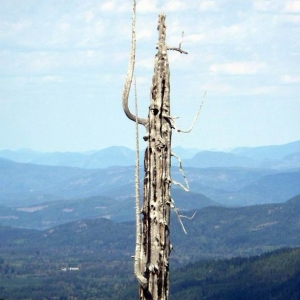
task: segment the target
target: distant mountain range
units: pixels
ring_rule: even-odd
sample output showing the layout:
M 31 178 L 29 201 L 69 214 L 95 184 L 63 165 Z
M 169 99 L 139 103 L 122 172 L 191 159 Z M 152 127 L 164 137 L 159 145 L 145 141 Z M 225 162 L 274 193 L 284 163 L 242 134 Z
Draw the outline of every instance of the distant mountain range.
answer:
M 38 230 L 49 228 L 72 221 L 78 221 L 83 219 L 106 218 L 118 222 L 132 221 L 135 217 L 134 206 L 134 198 L 130 197 L 117 201 L 113 198 L 104 196 L 97 196 L 95 197 L 72 200 L 59 200 L 46 202 L 29 206 L 15 207 L 0 206 L 0 224 L 10 226 L 23 228 L 40 229 Z M 194 209 L 200 209 L 209 206 L 217 206 L 219 204 L 201 194 L 191 193 L 187 194 L 177 188 L 172 195 L 176 201 L 177 207 L 183 207 L 187 210 Z
M 134 196 L 134 167 L 111 167 L 103 169 L 86 169 L 66 167 L 57 167 L 13 162 L 5 159 L 0 159 L 0 205 L 12 207 L 24 207 L 57 200 L 72 200 L 101 196 L 106 196 L 112 198 L 116 201 L 124 200 Z M 186 174 L 188 179 L 191 192 L 204 195 L 220 205 L 249 205 L 278 202 L 282 202 L 300 193 L 300 170 L 292 169 L 281 172 L 277 170 L 267 169 L 237 168 L 185 168 Z M 183 182 L 182 176 L 178 169 L 174 167 L 172 171 L 172 179 Z M 191 208 L 187 201 L 182 201 L 181 208 Z M 193 208 L 202 207 L 200 203 Z M 188 195 L 183 195 L 178 198 L 184 198 Z
M 88 169 L 105 168 L 111 166 L 125 166 L 134 165 L 135 157 L 135 152 L 129 148 L 113 146 L 99 151 L 79 152 L 40 152 L 27 149 L 23 149 L 14 151 L 10 150 L 4 150 L 0 151 L 0 157 L 22 163 L 29 163 L 41 165 L 56 166 L 65 166 L 83 168 Z
M 281 145 L 275 145 L 256 147 L 240 147 L 236 148 L 231 151 L 232 153 L 257 160 L 274 159 L 282 159 L 290 154 L 300 152 L 300 141 L 295 141 L 293 142 Z
M 239 256 L 245 256 L 262 253 L 266 251 L 283 247 L 291 247 L 300 246 L 299 224 L 300 195 L 284 203 L 261 205 L 237 208 L 213 207 L 207 207 L 198 211 L 192 220 L 182 219 L 188 235 L 184 234 L 175 214 L 172 214 L 171 227 L 171 241 L 175 250 L 172 254 L 173 264 L 180 264 L 198 260 L 203 257 L 208 258 Z M 66 249 L 86 248 L 92 251 L 101 251 L 102 247 L 108 250 L 127 251 L 134 248 L 134 222 L 118 223 L 102 218 L 80 220 L 50 228 L 42 231 L 11 228 L 0 225 L 0 250 L 13 248 L 17 252 L 22 249 L 34 249 L 44 251 L 47 247 L 54 248 L 58 251 L 60 246 Z M 185 212 L 186 216 L 191 216 L 194 211 Z M 101 240 L 101 243 L 96 243 L 95 240 Z
M 0 205 L 11 207 L 23 207 L 39 205 L 51 201 L 72 200 L 103 196 L 113 198 L 112 202 L 125 200 L 134 197 L 134 166 L 122 167 L 111 167 L 103 169 L 86 169 L 66 167 L 59 167 L 19 163 L 4 159 L 0 159 Z M 300 169 L 290 169 L 283 171 L 268 169 L 236 168 L 185 168 L 186 173 L 192 193 L 204 195 L 216 204 L 240 206 L 268 203 L 283 202 L 300 193 Z M 188 194 L 182 194 L 174 199 L 182 209 L 191 209 L 190 202 L 182 199 L 188 199 Z M 184 182 L 179 169 L 175 167 L 172 170 L 172 178 L 177 181 Z M 198 205 L 193 201 L 194 208 L 204 207 L 199 199 Z
M 258 167 L 278 169 L 300 168 L 300 141 L 296 141 L 288 144 L 248 148 L 235 148 L 229 152 L 215 151 L 202 151 L 198 149 L 185 149 L 181 147 L 177 147 L 172 150 L 183 159 L 185 166 L 204 168 L 209 167 Z M 114 146 L 97 151 L 81 152 L 39 152 L 27 149 L 23 149 L 14 151 L 10 150 L 4 150 L 0 151 L 0 157 L 22 163 L 30 163 L 42 165 L 57 166 L 63 166 L 76 167 L 88 169 L 104 168 L 112 166 L 127 166 L 134 165 L 135 157 L 135 151 L 125 147 L 119 146 Z M 141 161 L 143 161 L 143 150 L 140 154 Z M 173 164 L 177 165 L 174 159 Z
M 0 224 L 22 227 L 35 228 L 48 228 L 58 224 L 88 218 L 106 217 L 119 222 L 134 220 L 133 202 L 134 192 L 134 151 L 123 147 L 113 147 L 104 150 L 85 153 L 58 153 L 38 154 L 29 150 L 19 151 L 1 151 L 2 155 L 6 153 L 11 159 L 59 164 L 82 165 L 90 167 L 85 168 L 16 162 L 8 159 L 0 158 Z M 237 149 L 230 153 L 203 151 L 195 154 L 192 158 L 184 159 L 185 169 L 191 193 L 185 193 L 173 185 L 172 190 L 172 196 L 177 206 L 181 211 L 201 208 L 209 206 L 245 206 L 249 205 L 284 202 L 300 193 L 300 168 L 296 168 L 299 157 L 298 153 L 287 154 L 296 150 L 300 143 L 296 142 L 285 145 L 256 148 L 243 148 Z M 184 183 L 182 175 L 174 161 L 171 172 L 173 180 Z M 257 157 L 256 152 L 265 160 L 261 163 L 269 167 L 254 168 L 250 166 Z M 105 168 L 93 168 L 92 166 L 104 164 L 109 165 L 114 163 L 120 166 L 109 166 Z M 177 152 L 184 156 L 185 149 L 177 148 Z M 269 152 L 272 159 L 266 160 L 264 155 Z M 244 153 L 249 156 L 238 156 L 232 152 Z M 270 168 L 270 161 L 277 166 L 276 168 Z M 142 183 L 143 171 L 142 167 L 140 172 Z M 191 156 L 194 148 L 185 157 Z M 235 168 L 231 165 L 241 165 Z M 129 167 L 122 165 L 128 163 Z

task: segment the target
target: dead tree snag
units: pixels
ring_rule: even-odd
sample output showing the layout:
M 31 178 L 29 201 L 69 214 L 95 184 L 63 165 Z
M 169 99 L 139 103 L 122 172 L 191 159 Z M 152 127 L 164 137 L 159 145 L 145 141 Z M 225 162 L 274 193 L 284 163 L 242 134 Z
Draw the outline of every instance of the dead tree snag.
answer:
M 180 130 L 176 128 L 175 123 L 170 114 L 170 74 L 167 50 L 174 50 L 186 54 L 188 53 L 181 49 L 181 42 L 178 48 L 169 48 L 166 44 L 166 34 L 165 15 L 160 14 L 158 21 L 158 41 L 156 47 L 157 51 L 154 63 L 154 72 L 152 80 L 148 118 L 139 118 L 137 111 L 137 98 L 135 94 L 136 108 L 135 115 L 129 111 L 128 99 L 133 76 L 135 60 L 135 8 L 136 4 L 134 0 L 133 5 L 132 30 L 132 41 L 130 59 L 123 95 L 123 108 L 127 117 L 136 123 L 136 128 L 140 124 L 146 126 L 146 134 L 144 139 L 147 143 L 144 160 L 144 171 L 143 204 L 141 210 L 139 200 L 138 159 L 138 133 L 136 129 L 137 145 L 136 174 L 136 245 L 134 259 L 134 272 L 139 284 L 139 300 L 169 300 L 169 257 L 171 249 L 170 238 L 170 209 L 174 207 L 170 192 L 171 184 L 177 182 L 172 182 L 170 171 L 172 154 L 176 157 L 171 151 L 171 143 L 172 129 Z M 144 216 L 140 222 L 140 212 Z M 175 209 L 179 218 L 181 217 Z M 181 161 L 179 159 L 181 171 Z
M 159 33 L 159 37 L 157 45 L 157 53 L 155 57 L 155 61 L 154 74 L 152 80 L 150 105 L 148 119 L 148 130 L 145 139 L 148 143 L 145 155 L 144 164 L 145 171 L 144 184 L 144 195 L 142 212 L 143 216 L 142 244 L 143 260 L 146 263 L 145 276 L 148 280 L 147 292 L 152 295 L 152 299 L 168 299 L 169 287 L 169 265 L 170 243 L 169 234 L 171 199 L 170 195 L 171 179 L 170 171 L 171 159 L 171 137 L 172 129 L 169 121 L 170 111 L 170 95 L 169 66 L 167 52 L 167 47 L 165 41 L 166 34 L 165 15 L 159 15 L 158 29 Z M 145 299 L 143 295 L 139 295 L 141 299 Z

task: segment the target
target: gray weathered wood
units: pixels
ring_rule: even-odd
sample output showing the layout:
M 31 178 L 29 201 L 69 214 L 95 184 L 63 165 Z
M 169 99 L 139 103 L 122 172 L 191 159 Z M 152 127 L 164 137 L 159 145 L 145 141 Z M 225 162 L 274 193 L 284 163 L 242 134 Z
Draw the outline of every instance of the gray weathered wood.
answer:
M 128 118 L 146 127 L 146 134 L 144 139 L 147 143 L 144 160 L 144 172 L 143 203 L 141 212 L 143 216 L 142 223 L 142 229 L 140 229 L 138 186 L 136 185 L 136 244 L 134 270 L 136 276 L 139 283 L 139 300 L 167 300 L 169 297 L 169 266 L 170 244 L 170 220 L 171 198 L 170 192 L 171 182 L 170 165 L 171 167 L 171 149 L 172 121 L 170 114 L 170 74 L 167 50 L 176 50 L 182 53 L 187 53 L 179 48 L 168 48 L 166 44 L 166 34 L 165 15 L 160 13 L 158 23 L 158 41 L 156 46 L 157 50 L 154 63 L 154 73 L 152 80 L 148 118 L 142 119 L 130 112 L 128 105 L 128 100 L 133 74 L 135 59 L 135 0 L 133 3 L 132 44 L 128 71 L 123 94 L 123 109 Z M 136 184 L 138 180 L 136 175 Z
M 148 117 L 149 123 L 146 139 L 148 143 L 145 155 L 144 164 L 145 173 L 144 182 L 144 195 L 142 212 L 143 216 L 142 244 L 143 258 L 146 267 L 145 276 L 148 280 L 147 294 L 151 294 L 150 299 L 168 299 L 169 289 L 169 265 L 170 243 L 170 207 L 171 203 L 170 192 L 171 178 L 170 174 L 171 150 L 171 137 L 172 129 L 169 121 L 170 111 L 170 97 L 169 66 L 167 54 L 167 47 L 165 41 L 166 34 L 165 15 L 159 15 L 159 19 L 158 26 L 159 36 L 154 66 L 154 74 L 152 80 L 150 104 Z M 140 299 L 148 299 L 142 289 L 141 291 Z

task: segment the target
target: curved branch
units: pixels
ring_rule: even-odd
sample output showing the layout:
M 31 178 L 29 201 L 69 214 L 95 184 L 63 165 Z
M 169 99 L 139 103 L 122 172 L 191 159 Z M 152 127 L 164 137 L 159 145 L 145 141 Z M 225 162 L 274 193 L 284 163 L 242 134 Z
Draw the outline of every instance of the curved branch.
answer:
M 177 132 L 188 133 L 190 133 L 194 127 L 195 124 L 198 118 L 202 108 L 206 94 L 206 90 L 203 97 L 203 98 L 197 113 L 195 117 L 189 130 L 185 130 L 177 129 Z
M 128 100 L 131 86 L 134 69 L 135 62 L 136 42 L 135 24 L 136 22 L 136 2 L 137 1 L 133 0 L 132 24 L 132 42 L 131 47 L 130 60 L 124 88 L 123 92 L 122 103 L 123 109 L 126 115 L 130 120 L 135 121 L 136 121 L 136 116 L 131 113 L 128 106 Z M 148 121 L 149 120 L 145 119 L 138 118 L 138 123 L 141 124 L 146 125 Z
M 179 47 L 168 47 L 167 50 L 171 50 L 180 52 L 182 54 L 188 54 L 188 52 L 181 49 L 182 41 L 183 41 L 184 31 L 182 33 L 181 42 L 179 43 Z
M 179 214 L 179 210 L 178 209 L 175 205 L 175 203 L 174 199 L 171 198 L 171 208 L 173 208 L 177 216 L 180 223 L 185 234 L 187 234 L 187 232 L 181 219 L 182 218 L 186 218 L 190 220 L 192 220 L 195 216 L 197 212 L 196 210 L 193 215 L 190 217 L 183 215 Z
M 189 184 L 182 167 L 182 162 L 180 158 L 173 152 L 171 152 L 171 156 L 175 157 L 178 161 L 179 162 L 179 166 L 178 166 L 181 173 L 183 177 L 186 184 L 186 186 L 184 186 L 180 183 L 176 182 L 177 181 L 172 180 L 172 183 L 179 186 L 184 190 L 187 192 L 191 191 L 190 190 L 189 188 Z
M 136 243 L 135 248 L 134 269 L 134 273 L 141 287 L 144 289 L 146 288 L 148 283 L 147 278 L 144 277 L 141 270 L 142 266 L 141 265 L 141 242 L 142 238 L 141 233 L 140 210 L 140 203 L 139 170 L 139 143 L 138 120 L 138 107 L 137 100 L 136 83 L 136 79 L 134 84 L 135 88 L 135 98 L 136 128 L 136 150 L 135 173 L 135 202 L 136 224 Z

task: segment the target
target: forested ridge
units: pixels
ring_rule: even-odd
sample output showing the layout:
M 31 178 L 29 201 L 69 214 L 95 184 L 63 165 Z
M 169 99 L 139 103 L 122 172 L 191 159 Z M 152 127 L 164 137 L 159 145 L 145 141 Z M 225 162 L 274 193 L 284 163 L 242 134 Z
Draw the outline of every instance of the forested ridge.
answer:
M 238 208 L 209 207 L 201 209 L 192 220 L 184 220 L 188 235 L 184 234 L 175 215 L 173 214 L 171 236 L 174 249 L 171 255 L 170 266 L 172 270 L 171 279 L 171 299 L 294 299 L 286 294 L 299 284 L 300 248 L 271 251 L 283 247 L 300 247 L 298 214 L 300 201 L 300 195 L 284 203 Z M 1 276 L 0 287 L 0 298 L 13 300 L 24 299 L 134 299 L 136 295 L 136 281 L 133 275 L 134 229 L 134 222 L 119 223 L 103 218 L 71 222 L 42 231 L 0 226 L 0 272 Z M 221 258 L 235 256 L 227 261 Z M 247 294 L 250 298 L 242 298 Z
M 181 299 L 194 300 L 198 299 L 217 300 L 255 299 L 262 300 L 272 299 L 273 300 L 293 300 L 300 299 L 300 248 L 292 249 L 283 248 L 279 250 L 261 255 L 248 258 L 233 258 L 229 260 L 206 261 L 202 261 L 192 264 L 174 272 L 172 279 L 172 300 Z
M 132 261 L 122 261 L 115 259 L 108 259 L 87 253 L 55 255 L 42 255 L 38 253 L 34 255 L 20 256 L 13 253 L 1 255 L 0 260 L 0 297 L 7 300 L 52 299 L 66 300 L 75 299 L 121 299 L 128 300 L 137 298 L 136 291 L 137 284 L 132 274 Z M 226 260 L 206 260 L 197 262 L 178 269 L 173 270 L 171 278 L 171 299 L 184 299 L 188 300 L 205 299 L 235 300 L 240 299 L 261 299 L 288 300 L 299 299 L 300 295 L 299 285 L 300 281 L 300 248 L 289 249 L 284 248 L 263 255 L 246 258 L 239 257 Z M 79 268 L 79 270 L 62 270 L 61 265 Z

